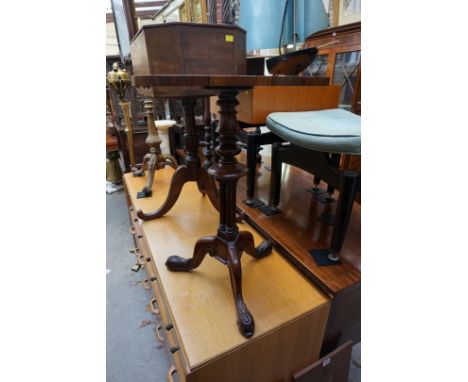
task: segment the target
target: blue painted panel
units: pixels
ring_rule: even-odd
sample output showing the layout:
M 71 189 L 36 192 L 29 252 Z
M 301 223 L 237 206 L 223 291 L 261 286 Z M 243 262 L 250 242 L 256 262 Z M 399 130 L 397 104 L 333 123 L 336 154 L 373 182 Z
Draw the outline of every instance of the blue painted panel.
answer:
M 283 12 L 286 0 L 242 0 L 240 4 L 240 19 L 239 23 L 241 27 L 247 31 L 247 50 L 265 49 L 278 48 Z M 292 32 L 293 34 L 292 1 L 294 0 L 289 0 L 288 8 L 286 16 L 282 41 L 283 45 L 292 43 L 293 39 Z
M 300 35 L 298 41 L 303 41 L 311 34 L 323 29 L 327 28 L 329 25 L 329 20 L 324 6 L 322 0 L 302 0 L 304 3 L 304 12 L 302 17 L 299 16 L 298 19 L 303 19 L 303 26 L 302 35 Z

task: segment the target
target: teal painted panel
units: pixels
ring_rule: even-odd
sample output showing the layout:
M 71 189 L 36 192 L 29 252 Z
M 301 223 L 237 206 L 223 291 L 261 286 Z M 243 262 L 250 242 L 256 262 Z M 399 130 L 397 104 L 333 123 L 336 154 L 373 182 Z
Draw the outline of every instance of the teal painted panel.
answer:
M 286 0 L 242 0 L 240 4 L 240 16 L 239 25 L 247 31 L 247 50 L 266 49 L 278 48 L 283 12 Z M 293 39 L 293 35 L 292 0 L 289 0 L 282 41 L 284 45 L 292 43 Z
M 302 31 L 298 29 L 302 34 L 299 35 L 298 41 L 303 41 L 311 34 L 323 29 L 327 28 L 329 25 L 329 20 L 324 6 L 322 0 L 300 0 L 304 3 L 303 6 L 303 12 L 302 16 L 298 13 L 298 20 L 301 20 L 302 24 Z

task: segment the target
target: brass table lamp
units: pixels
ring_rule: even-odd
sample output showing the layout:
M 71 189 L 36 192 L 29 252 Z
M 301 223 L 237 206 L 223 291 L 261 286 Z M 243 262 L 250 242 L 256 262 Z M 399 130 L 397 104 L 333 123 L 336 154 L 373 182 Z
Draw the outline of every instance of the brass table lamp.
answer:
M 115 62 L 112 67 L 112 70 L 107 73 L 107 83 L 116 91 L 119 96 L 120 100 L 119 104 L 122 109 L 124 117 L 128 142 L 131 168 L 136 166 L 135 160 L 133 140 L 133 128 L 131 119 L 130 108 L 130 103 L 125 97 L 125 93 L 126 89 L 130 86 L 131 81 L 126 70 L 120 68 L 118 62 Z

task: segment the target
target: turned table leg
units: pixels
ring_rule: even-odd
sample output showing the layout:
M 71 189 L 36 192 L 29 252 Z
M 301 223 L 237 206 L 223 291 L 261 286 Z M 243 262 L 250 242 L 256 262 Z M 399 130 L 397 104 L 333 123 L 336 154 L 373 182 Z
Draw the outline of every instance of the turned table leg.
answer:
M 191 271 L 200 265 L 206 254 L 216 258 L 228 267 L 229 271 L 237 316 L 238 328 L 242 335 L 248 338 L 254 334 L 255 326 L 254 320 L 243 299 L 242 292 L 242 276 L 240 259 L 243 252 L 259 259 L 271 253 L 273 243 L 266 241 L 256 248 L 252 234 L 247 231 L 239 232 L 236 222 L 236 188 L 239 178 L 247 173 L 245 167 L 238 163 L 235 157 L 240 151 L 237 145 L 236 132 L 237 121 L 235 116 L 236 112 L 235 108 L 238 103 L 236 97 L 238 91 L 230 90 L 222 90 L 218 97 L 220 120 L 219 125 L 220 145 L 216 148 L 216 152 L 219 156 L 219 161 L 210 166 L 209 173 L 219 184 L 219 211 L 220 221 L 216 235 L 199 239 L 195 246 L 193 257 L 188 259 L 177 256 L 172 256 L 167 259 L 166 264 L 171 271 Z
M 207 194 L 214 207 L 218 210 L 218 198 L 214 184 L 212 180 L 208 175 L 206 169 L 202 167 L 198 153 L 199 142 L 199 138 L 196 131 L 196 126 L 194 110 L 196 99 L 192 98 L 184 98 L 182 102 L 184 113 L 185 127 L 184 140 L 186 155 L 185 164 L 178 167 L 172 178 L 168 194 L 165 201 L 161 207 L 154 212 L 146 213 L 141 210 L 137 210 L 137 216 L 144 220 L 150 220 L 160 218 L 170 211 L 179 198 L 183 186 L 186 182 L 195 181 L 201 193 Z

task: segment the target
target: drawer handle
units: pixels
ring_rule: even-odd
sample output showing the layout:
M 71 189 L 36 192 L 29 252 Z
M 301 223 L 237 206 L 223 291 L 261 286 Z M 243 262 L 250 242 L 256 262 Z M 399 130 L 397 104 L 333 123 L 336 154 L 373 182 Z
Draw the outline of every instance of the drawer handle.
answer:
M 179 350 L 181 348 L 177 346 L 171 346 L 170 348 L 170 352 L 173 354 Z
M 131 226 L 129 229 L 129 231 L 131 234 L 135 234 L 136 232 L 136 228 L 135 226 Z
M 156 334 L 156 339 L 162 344 L 164 344 L 164 339 L 160 334 L 160 330 L 162 329 L 161 325 L 159 325 L 156 327 L 155 336 Z
M 172 323 L 168 323 L 165 327 L 167 331 L 169 331 L 173 328 L 173 324 Z
M 144 289 L 149 291 L 151 288 L 151 284 L 149 280 L 148 279 L 144 279 L 141 283 Z
M 157 277 L 154 276 L 150 278 L 150 281 L 153 282 L 157 280 Z
M 144 255 L 139 255 L 137 258 L 137 262 L 141 265 L 145 265 L 145 259 Z
M 174 381 L 173 377 L 172 377 L 174 373 L 177 373 L 177 371 L 175 367 L 175 366 L 172 365 L 169 369 L 167 374 L 167 378 L 169 382 L 174 382 Z
M 160 311 L 159 310 L 156 306 L 157 300 L 155 297 L 153 297 L 150 302 L 150 309 L 152 313 L 156 315 L 160 315 Z
M 142 234 L 138 234 L 137 237 L 139 239 L 143 238 L 143 235 Z

